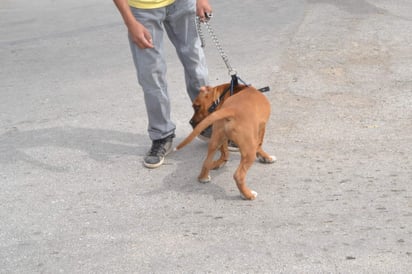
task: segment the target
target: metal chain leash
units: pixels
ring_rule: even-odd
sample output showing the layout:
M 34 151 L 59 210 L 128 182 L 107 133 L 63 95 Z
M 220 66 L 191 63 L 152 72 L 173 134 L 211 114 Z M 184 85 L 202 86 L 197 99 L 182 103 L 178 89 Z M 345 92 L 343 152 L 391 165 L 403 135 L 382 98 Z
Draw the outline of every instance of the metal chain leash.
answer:
M 230 76 L 236 75 L 236 71 L 231 65 L 228 58 L 221 45 L 210 24 L 209 20 L 211 16 L 207 18 L 209 19 L 208 20 L 201 22 L 199 17 L 196 17 L 196 23 L 198 32 L 201 42 L 201 46 L 204 48 L 206 45 L 204 35 L 202 31 L 201 24 L 204 23 L 210 36 L 216 47 L 226 66 L 228 70 Z

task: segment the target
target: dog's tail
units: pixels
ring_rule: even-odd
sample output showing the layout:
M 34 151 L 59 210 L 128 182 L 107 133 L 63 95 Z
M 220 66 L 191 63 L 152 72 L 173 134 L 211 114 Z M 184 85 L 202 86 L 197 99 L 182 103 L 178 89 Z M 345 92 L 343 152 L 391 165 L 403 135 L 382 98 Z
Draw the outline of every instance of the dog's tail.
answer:
M 182 148 L 191 142 L 197 136 L 204 130 L 211 125 L 216 121 L 226 118 L 234 116 L 234 109 L 224 108 L 218 110 L 214 112 L 209 115 L 197 125 L 189 135 L 174 149 L 178 150 Z

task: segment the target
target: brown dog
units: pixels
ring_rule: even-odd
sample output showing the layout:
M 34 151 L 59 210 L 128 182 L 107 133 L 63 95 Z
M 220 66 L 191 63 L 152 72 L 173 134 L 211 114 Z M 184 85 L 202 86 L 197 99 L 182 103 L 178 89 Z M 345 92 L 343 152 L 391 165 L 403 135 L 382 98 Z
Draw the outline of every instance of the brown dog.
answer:
M 209 171 L 223 166 L 227 161 L 229 156 L 227 142 L 229 139 L 235 142 L 238 146 L 240 151 L 241 159 L 240 163 L 234 175 L 237 186 L 243 198 L 252 200 L 257 196 L 256 192 L 249 189 L 246 185 L 245 180 L 247 172 L 257 157 L 261 163 L 274 163 L 275 157 L 269 155 L 263 151 L 262 146 L 267 121 L 270 115 L 270 104 L 266 97 L 259 91 L 252 87 L 247 87 L 242 91 L 226 99 L 219 109 L 209 115 L 200 122 L 194 129 L 190 135 L 177 146 L 175 150 L 180 149 L 189 143 L 205 129 L 213 123 L 212 134 L 208 147 L 208 152 L 201 171 L 198 178 L 200 182 L 205 183 L 210 181 Z M 220 158 L 215 161 L 213 159 L 215 152 L 220 148 L 221 153 Z

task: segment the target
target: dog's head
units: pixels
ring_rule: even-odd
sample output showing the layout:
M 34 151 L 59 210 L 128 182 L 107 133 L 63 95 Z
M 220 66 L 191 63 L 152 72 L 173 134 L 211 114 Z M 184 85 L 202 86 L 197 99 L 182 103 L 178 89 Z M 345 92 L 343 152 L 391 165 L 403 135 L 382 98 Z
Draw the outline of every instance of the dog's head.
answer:
M 209 110 L 212 105 L 216 101 L 220 100 L 220 105 L 217 106 L 216 109 L 220 108 L 220 106 L 226 98 L 230 97 L 230 92 L 227 92 L 223 98 L 220 98 L 223 93 L 230 88 L 230 83 L 226 83 L 218 86 L 212 87 L 208 86 L 204 86 L 200 88 L 198 96 L 194 100 L 192 105 L 194 110 L 194 113 L 190 121 L 193 128 L 199 123 L 206 117 L 210 114 Z M 236 93 L 241 90 L 247 87 L 246 85 L 240 85 L 240 84 L 233 87 L 233 93 Z

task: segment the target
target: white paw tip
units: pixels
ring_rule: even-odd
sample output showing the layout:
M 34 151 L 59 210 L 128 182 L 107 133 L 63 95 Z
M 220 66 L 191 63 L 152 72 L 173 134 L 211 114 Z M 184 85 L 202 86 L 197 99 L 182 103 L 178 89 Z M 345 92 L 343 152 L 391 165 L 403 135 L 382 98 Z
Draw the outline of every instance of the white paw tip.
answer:
M 255 199 L 257 197 L 258 193 L 252 190 L 251 192 Z M 242 199 L 246 200 L 250 200 L 248 199 L 241 193 L 242 194 L 240 194 Z
M 211 180 L 211 178 L 209 174 L 208 177 L 206 179 L 200 178 L 198 179 L 200 183 L 209 183 Z
M 267 159 L 262 157 L 258 157 L 259 162 L 267 164 L 273 163 L 278 159 L 274 156 L 270 156 L 270 159 Z

